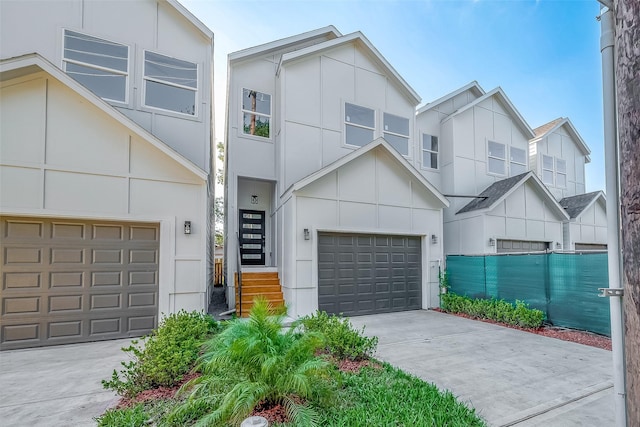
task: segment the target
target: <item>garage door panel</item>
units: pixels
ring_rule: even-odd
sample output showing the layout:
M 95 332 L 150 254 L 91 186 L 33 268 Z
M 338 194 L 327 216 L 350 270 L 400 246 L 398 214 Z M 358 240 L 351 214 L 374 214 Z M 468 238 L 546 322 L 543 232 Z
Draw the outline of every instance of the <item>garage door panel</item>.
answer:
M 148 333 L 157 325 L 159 231 L 157 225 L 82 221 L 0 217 L 2 236 L 0 256 L 2 287 L 1 301 L 2 331 L 0 350 L 138 336 Z
M 318 257 L 319 261 L 318 276 L 319 309 L 332 313 L 342 313 L 346 315 L 360 315 L 421 308 L 421 246 L 419 237 L 367 235 L 346 235 L 338 233 L 319 233 Z

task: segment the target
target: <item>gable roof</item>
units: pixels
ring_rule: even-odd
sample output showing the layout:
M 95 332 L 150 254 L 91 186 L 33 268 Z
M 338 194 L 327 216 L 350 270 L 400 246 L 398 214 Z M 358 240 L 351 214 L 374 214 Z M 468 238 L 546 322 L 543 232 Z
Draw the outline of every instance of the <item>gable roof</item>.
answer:
M 292 184 L 286 192 L 294 192 L 299 190 L 316 181 L 359 157 L 380 147 L 386 151 L 390 155 L 401 165 L 419 182 L 442 203 L 443 207 L 448 207 L 449 203 L 445 196 L 441 193 L 396 150 L 383 138 L 379 138 L 341 158 L 321 169 Z
M 604 193 L 601 191 L 597 191 L 593 192 L 562 198 L 559 203 L 567 212 L 572 220 L 578 217 L 588 208 L 599 201 L 603 204 L 606 211 L 606 199 Z
M 201 179 L 207 180 L 207 173 L 167 145 L 159 139 L 137 124 L 62 71 L 37 53 L 33 53 L 13 58 L 0 60 L 0 81 L 5 81 L 22 76 L 44 71 L 92 104 L 135 134 L 171 158 Z
M 531 128 L 503 91 L 501 87 L 498 87 L 486 93 L 472 102 L 455 111 L 444 119 L 443 122 L 448 120 L 461 113 L 473 107 L 494 96 L 498 99 L 508 112 L 515 120 L 516 124 L 529 139 L 536 136 Z
M 311 41 L 317 39 L 319 43 L 323 41 L 334 39 L 343 35 L 332 25 L 302 33 L 267 43 L 230 53 L 228 56 L 230 62 L 249 58 L 255 56 L 268 54 L 280 50 L 294 47 L 299 44 Z
M 586 163 L 590 163 L 590 155 L 591 151 L 577 131 L 569 118 L 560 117 L 535 129 L 535 138 L 529 141 L 534 144 L 549 134 L 552 133 L 562 127 L 565 126 L 570 136 L 576 143 L 581 152 L 586 158 Z
M 473 92 L 479 97 L 485 94 L 485 92 L 481 86 L 476 81 L 472 81 L 466 85 L 437 99 L 428 103 L 421 107 L 417 110 L 416 114 L 420 114 L 431 109 L 438 105 L 443 103 L 468 90 L 470 90 Z
M 402 77 L 384 57 L 362 33 L 358 31 L 346 35 L 297 50 L 283 54 L 277 69 L 276 74 L 278 74 L 281 67 L 287 63 L 304 57 L 310 55 L 314 55 L 341 45 L 351 43 L 355 43 L 367 51 L 375 61 L 400 88 L 408 98 L 417 104 L 422 100 L 417 93 Z
M 456 214 L 465 213 L 475 211 L 483 211 L 487 212 L 494 209 L 498 204 L 504 200 L 518 188 L 528 182 L 530 182 L 543 198 L 556 213 L 565 220 L 570 219 L 567 213 L 560 205 L 534 172 L 530 171 L 522 174 L 495 182 L 487 188 L 479 195 L 480 197 L 474 199 L 457 212 Z
M 214 35 L 212 31 L 194 15 L 192 13 L 176 0 L 163 0 L 170 5 L 176 10 L 198 29 L 202 33 L 209 39 L 213 40 Z

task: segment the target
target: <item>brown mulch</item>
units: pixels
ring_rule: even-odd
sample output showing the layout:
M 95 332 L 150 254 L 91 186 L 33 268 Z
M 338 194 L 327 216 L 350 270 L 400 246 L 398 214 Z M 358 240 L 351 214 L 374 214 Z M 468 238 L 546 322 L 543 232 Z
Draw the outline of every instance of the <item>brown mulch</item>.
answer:
M 271 405 L 266 404 L 262 403 L 263 404 L 258 405 L 250 415 L 251 416 L 261 416 L 267 419 L 270 425 L 274 423 L 284 423 L 289 421 L 286 412 L 284 408 L 281 404 Z
M 481 321 L 528 332 L 544 336 L 591 346 L 611 351 L 611 338 L 590 332 L 552 326 L 544 326 L 538 329 L 530 329 L 502 323 L 488 319 L 479 319 L 464 313 L 452 313 L 446 312 L 439 308 L 435 308 L 432 310 L 466 318 Z
M 345 360 L 339 360 L 334 362 L 340 371 L 345 372 L 351 373 L 355 373 L 359 372 L 362 368 L 367 366 L 369 367 L 380 368 L 381 366 L 380 364 L 368 359 L 358 360 L 352 361 L 354 360 L 343 359 Z
M 134 397 L 130 398 L 126 397 L 122 397 L 115 408 L 120 409 L 127 408 L 139 403 L 156 400 L 173 398 L 182 385 L 191 380 L 201 376 L 201 374 L 196 372 L 190 372 L 183 377 L 181 381 L 172 387 L 160 387 L 143 391 L 139 393 Z

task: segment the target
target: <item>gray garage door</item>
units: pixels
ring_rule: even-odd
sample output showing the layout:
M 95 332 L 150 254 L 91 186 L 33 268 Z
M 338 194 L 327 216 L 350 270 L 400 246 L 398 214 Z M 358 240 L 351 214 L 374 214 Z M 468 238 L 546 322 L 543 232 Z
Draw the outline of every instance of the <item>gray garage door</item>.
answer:
M 497 239 L 497 253 L 506 253 L 535 252 L 546 251 L 549 247 L 549 243 L 545 242 L 529 241 L 515 240 L 511 240 Z
M 92 341 L 143 335 L 155 327 L 157 322 L 159 228 L 153 224 L 118 223 L 11 217 L 0 217 L 1 235 L 0 249 L 1 305 L 0 350 Z
M 319 233 L 318 242 L 318 275 L 319 309 L 331 313 L 349 316 L 391 312 L 417 309 L 421 309 L 421 246 L 419 237 L 331 233 Z

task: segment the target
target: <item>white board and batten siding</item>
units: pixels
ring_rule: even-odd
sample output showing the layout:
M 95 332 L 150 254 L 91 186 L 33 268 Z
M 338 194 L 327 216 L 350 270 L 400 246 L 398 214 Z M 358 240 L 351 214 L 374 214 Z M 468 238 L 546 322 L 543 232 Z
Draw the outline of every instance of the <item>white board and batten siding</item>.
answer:
M 160 224 L 159 280 L 159 313 L 171 313 L 180 309 L 201 310 L 205 307 L 207 190 L 205 173 L 197 174 L 157 148 L 139 134 L 107 114 L 69 87 L 47 73 L 39 72 L 2 83 L 0 99 L 1 140 L 0 151 L 0 211 L 3 215 L 130 222 Z M 192 234 L 184 235 L 183 228 L 184 221 L 192 221 Z
M 565 249 L 570 250 L 575 249 L 576 243 L 606 245 L 607 243 L 607 232 L 606 209 L 602 204 L 597 201 L 582 212 L 578 218 L 568 224 L 570 228 L 569 245 Z

